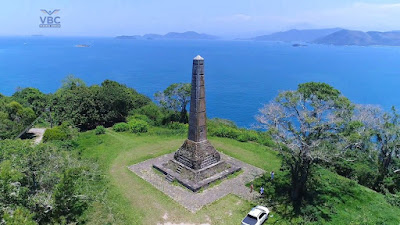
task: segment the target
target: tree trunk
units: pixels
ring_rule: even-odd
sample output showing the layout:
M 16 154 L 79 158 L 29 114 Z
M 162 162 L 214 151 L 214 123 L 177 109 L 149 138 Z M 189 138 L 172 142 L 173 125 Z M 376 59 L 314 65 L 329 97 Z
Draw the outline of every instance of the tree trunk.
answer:
M 379 163 L 379 173 L 375 186 L 375 190 L 378 191 L 382 191 L 381 188 L 382 183 L 383 185 L 383 181 L 387 176 L 389 172 L 389 167 L 392 161 L 392 156 L 391 152 L 384 151 L 382 154 L 381 159 Z
M 291 182 L 292 186 L 291 191 L 291 198 L 294 204 L 295 209 L 299 209 L 300 204 L 304 197 L 306 189 L 307 181 L 309 177 L 309 171 L 311 164 L 310 160 L 306 159 L 302 159 L 300 162 L 296 162 L 297 165 L 295 165 L 291 172 Z
M 179 122 L 186 124 L 189 122 L 188 119 L 188 117 L 186 107 L 183 107 L 181 112 L 180 113 L 180 120 Z

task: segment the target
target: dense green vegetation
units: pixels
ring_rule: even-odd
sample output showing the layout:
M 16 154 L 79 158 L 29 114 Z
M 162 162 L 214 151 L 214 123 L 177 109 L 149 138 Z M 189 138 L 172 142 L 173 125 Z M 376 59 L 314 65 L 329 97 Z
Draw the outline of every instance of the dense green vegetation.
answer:
M 353 104 L 337 90 L 327 84 L 311 82 L 299 85 L 298 90 L 281 92 L 274 101 L 264 106 L 256 117 L 261 127 L 257 130 L 240 128 L 230 121 L 219 119 L 208 120 L 208 134 L 213 145 L 220 151 L 245 162 L 264 169 L 268 173 L 254 181 L 256 189 L 264 186 L 266 194 L 262 198 L 249 202 L 230 195 L 204 208 L 195 214 L 186 213 L 185 209 L 162 193 L 129 171 L 126 167 L 144 160 L 175 151 L 182 143 L 188 132 L 188 120 L 187 107 L 190 94 L 190 84 L 174 84 L 155 95 L 158 104 L 153 103 L 149 98 L 124 85 L 108 80 L 98 85 L 87 86 L 83 81 L 69 75 L 55 94 L 44 94 L 33 88 L 20 89 L 10 97 L 0 95 L 0 206 L 1 224 L 66 224 L 71 223 L 108 224 L 153 224 L 159 222 L 186 222 L 220 224 L 236 224 L 254 204 L 261 203 L 271 207 L 273 216 L 267 223 L 278 222 L 284 224 L 299 223 L 364 224 L 400 224 L 400 120 L 396 110 L 387 113 L 376 107 Z M 39 116 L 39 124 L 47 127 L 42 144 L 35 146 L 28 140 L 11 140 Z M 276 178 L 271 181 L 269 171 L 276 171 Z
M 112 126 L 114 123 L 126 121 L 125 120 L 131 110 L 139 108 L 149 103 L 150 99 L 138 93 L 133 89 L 125 86 L 114 81 L 106 80 L 100 86 L 96 85 L 88 87 L 81 81 L 79 83 L 76 79 L 69 77 L 64 83 L 63 87 L 54 94 L 51 104 L 55 117 L 56 123 L 61 123 L 65 121 L 70 121 L 77 127 L 84 130 L 88 129 L 92 129 L 99 125 Z
M 20 87 L 12 96 L 13 100 L 14 100 L 18 102 L 25 107 L 30 107 L 35 112 L 36 116 L 39 116 L 46 109 L 49 96 L 39 91 L 38 89 L 34 88 L 25 88 L 21 89 Z
M 34 121 L 36 117 L 34 112 L 31 108 L 22 106 L 19 102 L 14 101 L 10 98 L 6 97 L 0 95 L 0 140 L 8 138 L 17 136 L 24 128 Z
M 101 184 L 102 180 L 96 165 L 88 161 L 80 159 L 73 154 L 65 147 L 54 143 L 48 144 L 42 144 L 38 146 L 32 146 L 30 142 L 18 140 L 5 140 L 0 142 L 0 214 L 5 218 L 6 224 L 18 224 L 18 221 L 26 221 L 22 224 L 67 224 L 84 220 L 84 213 L 89 206 L 95 201 L 100 202 Z

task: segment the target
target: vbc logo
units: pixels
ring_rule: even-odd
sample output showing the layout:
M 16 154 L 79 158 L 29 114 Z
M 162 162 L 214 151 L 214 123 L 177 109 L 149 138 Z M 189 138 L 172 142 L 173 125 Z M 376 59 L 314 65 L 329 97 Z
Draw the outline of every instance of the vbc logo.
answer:
M 54 11 L 49 10 L 49 11 L 42 9 L 40 10 L 47 16 L 42 17 L 41 15 L 40 19 L 41 23 L 39 26 L 41 28 L 60 28 L 61 26 L 60 21 L 60 17 L 58 16 L 53 16 L 51 15 L 56 14 L 61 10 L 57 9 L 53 10 Z

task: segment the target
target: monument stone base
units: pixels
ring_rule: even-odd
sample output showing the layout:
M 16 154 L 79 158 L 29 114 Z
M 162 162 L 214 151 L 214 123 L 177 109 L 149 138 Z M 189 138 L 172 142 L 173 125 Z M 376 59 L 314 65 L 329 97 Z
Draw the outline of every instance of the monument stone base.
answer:
M 185 165 L 187 167 L 191 168 L 195 170 L 199 170 L 210 166 L 216 164 L 220 161 L 220 155 L 208 140 L 197 142 L 187 139 L 179 149 L 175 152 L 174 159 L 178 162 Z
M 195 192 L 199 191 L 201 188 L 205 188 L 215 181 L 225 178 L 229 175 L 241 170 L 239 166 L 229 163 L 222 157 L 220 161 L 208 166 L 201 169 L 195 170 L 176 160 L 172 157 L 171 158 L 161 163 L 152 164 L 154 168 L 160 171 L 167 176 L 167 179 L 175 180 L 192 191 Z

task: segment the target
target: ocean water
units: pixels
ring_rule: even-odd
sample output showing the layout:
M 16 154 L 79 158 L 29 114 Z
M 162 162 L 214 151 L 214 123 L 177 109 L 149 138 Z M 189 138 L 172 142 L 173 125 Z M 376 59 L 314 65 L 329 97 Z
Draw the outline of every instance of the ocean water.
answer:
M 254 117 L 262 105 L 272 100 L 281 90 L 296 89 L 298 84 L 310 81 L 326 82 L 339 90 L 353 102 L 364 104 L 377 104 L 388 110 L 392 105 L 400 107 L 400 47 L 362 47 L 311 45 L 304 47 L 294 47 L 290 44 L 246 41 L 213 41 L 121 40 L 109 38 L 0 37 L 0 93 L 7 95 L 14 93 L 17 87 L 35 87 L 46 93 L 53 92 L 61 86 L 61 80 L 71 73 L 82 79 L 89 85 L 101 83 L 104 79 L 111 79 L 125 84 L 150 97 L 157 91 L 164 90 L 169 84 L 179 82 L 190 82 L 193 57 L 199 54 L 205 58 L 205 74 L 208 117 L 217 117 L 233 120 L 241 127 L 249 127 L 256 122 Z M 76 48 L 76 44 L 89 44 L 90 48 Z

